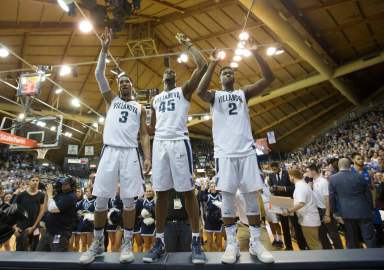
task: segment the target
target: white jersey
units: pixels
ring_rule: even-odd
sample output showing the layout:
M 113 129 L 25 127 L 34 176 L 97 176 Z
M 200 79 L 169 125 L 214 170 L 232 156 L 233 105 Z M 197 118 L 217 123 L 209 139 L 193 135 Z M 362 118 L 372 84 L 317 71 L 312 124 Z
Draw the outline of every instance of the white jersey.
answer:
M 134 101 L 130 101 L 126 102 L 119 97 L 115 97 L 112 101 L 108 109 L 105 122 L 103 137 L 103 143 L 106 145 L 118 147 L 138 147 L 138 134 L 140 126 L 141 110 L 141 106 L 138 102 Z
M 190 102 L 186 100 L 183 94 L 181 87 L 177 87 L 169 91 L 164 91 L 154 97 L 153 102 L 153 109 L 155 110 L 156 116 L 155 139 L 160 140 L 183 140 L 188 139 L 188 132 L 187 125 L 188 113 L 190 106 Z
M 214 154 L 215 158 L 226 157 L 239 157 L 256 154 L 256 148 L 251 129 L 248 107 L 244 92 L 243 90 L 236 90 L 231 92 L 225 91 L 216 91 L 212 110 L 213 140 L 214 142 Z

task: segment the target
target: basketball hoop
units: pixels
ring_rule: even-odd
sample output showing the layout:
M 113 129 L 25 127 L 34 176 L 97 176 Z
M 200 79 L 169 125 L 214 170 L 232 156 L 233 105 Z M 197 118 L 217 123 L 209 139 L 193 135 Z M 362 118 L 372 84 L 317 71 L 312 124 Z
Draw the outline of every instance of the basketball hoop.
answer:
M 37 159 L 44 159 L 48 150 L 51 150 L 48 148 L 41 148 L 37 149 L 33 149 L 37 151 Z

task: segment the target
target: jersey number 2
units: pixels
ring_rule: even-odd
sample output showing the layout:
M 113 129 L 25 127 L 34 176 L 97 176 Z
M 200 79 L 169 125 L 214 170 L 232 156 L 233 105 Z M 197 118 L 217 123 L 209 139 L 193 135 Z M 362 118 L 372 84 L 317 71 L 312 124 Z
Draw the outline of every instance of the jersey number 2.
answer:
M 229 108 L 229 115 L 236 115 L 237 113 L 237 107 L 236 103 L 230 103 L 228 104 Z
M 121 117 L 119 118 L 119 122 L 124 123 L 128 122 L 127 121 L 128 115 L 128 111 L 121 111 Z
M 159 106 L 159 110 L 160 112 L 171 111 L 175 111 L 175 104 L 174 99 L 171 99 L 167 101 L 167 106 L 165 105 L 165 101 L 162 101 Z

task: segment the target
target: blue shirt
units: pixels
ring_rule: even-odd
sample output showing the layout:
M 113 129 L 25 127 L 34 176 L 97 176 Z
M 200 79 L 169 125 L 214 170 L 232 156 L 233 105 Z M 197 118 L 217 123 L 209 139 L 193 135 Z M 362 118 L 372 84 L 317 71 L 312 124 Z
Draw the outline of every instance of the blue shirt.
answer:
M 370 176 L 367 168 L 365 167 L 364 167 L 362 172 L 358 172 L 353 166 L 351 169 L 352 173 L 353 172 L 360 174 L 368 184 L 371 184 L 371 176 Z

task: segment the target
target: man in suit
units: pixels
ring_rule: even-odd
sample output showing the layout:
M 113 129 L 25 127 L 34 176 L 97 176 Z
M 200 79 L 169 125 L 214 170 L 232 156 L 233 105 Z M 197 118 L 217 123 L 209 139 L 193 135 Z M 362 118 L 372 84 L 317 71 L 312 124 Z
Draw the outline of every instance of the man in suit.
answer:
M 268 182 L 272 195 L 276 196 L 291 197 L 293 196 L 294 186 L 291 182 L 287 171 L 280 168 L 279 162 L 272 162 L 270 165 L 272 172 L 269 176 Z M 287 250 L 293 250 L 290 229 L 289 225 L 289 221 L 291 222 L 294 228 L 297 241 L 300 249 L 303 250 L 307 249 L 307 245 L 300 226 L 296 215 L 292 216 L 288 216 L 278 215 L 282 226 L 285 245 Z
M 331 176 L 329 188 L 330 207 L 332 212 L 335 212 L 336 203 L 338 203 L 339 209 L 339 215 L 343 218 L 346 231 L 346 236 L 347 248 L 359 248 L 359 233 L 361 233 L 361 239 L 364 241 L 368 248 L 372 248 L 376 247 L 375 240 L 374 226 L 372 221 L 373 209 L 372 198 L 369 183 L 368 184 L 360 174 L 351 171 L 349 159 L 345 158 L 339 160 L 339 172 Z

